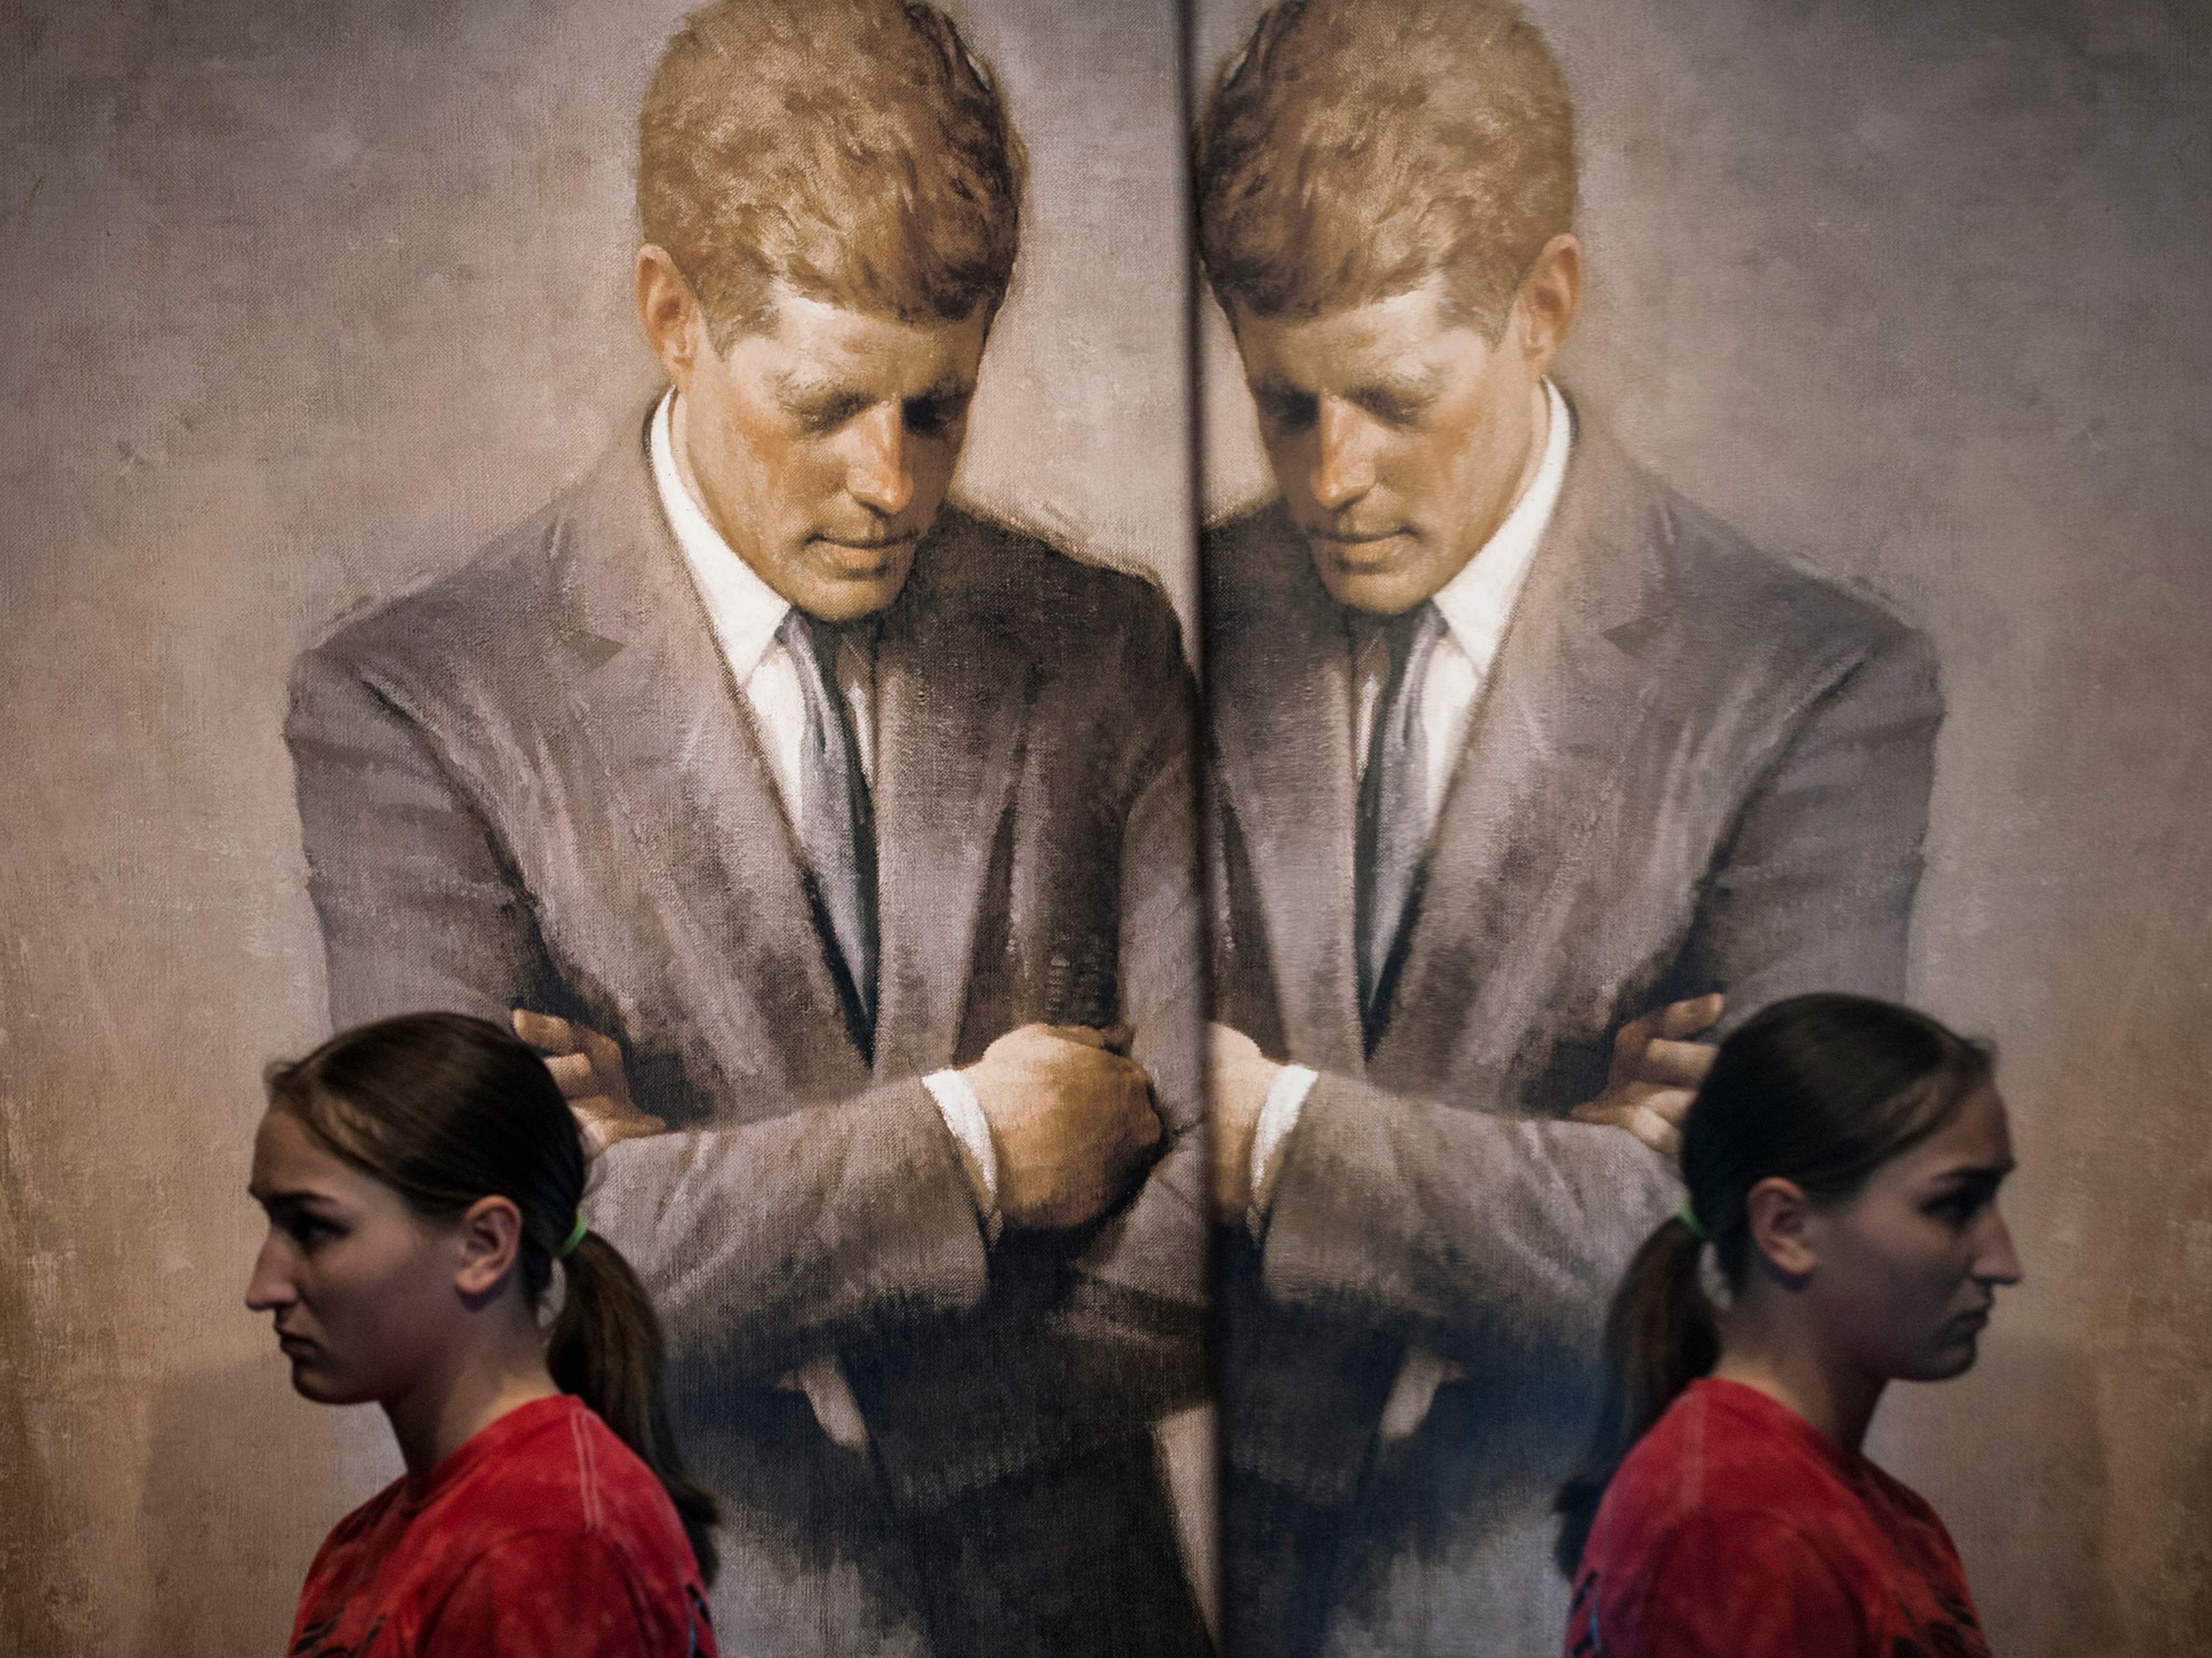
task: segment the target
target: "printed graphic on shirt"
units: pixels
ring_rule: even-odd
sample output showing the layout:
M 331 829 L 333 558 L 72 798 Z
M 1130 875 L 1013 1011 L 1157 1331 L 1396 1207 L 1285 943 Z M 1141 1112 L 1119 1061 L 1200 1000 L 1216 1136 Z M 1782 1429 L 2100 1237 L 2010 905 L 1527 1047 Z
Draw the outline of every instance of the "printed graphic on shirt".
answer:
M 704 1649 L 700 1637 L 702 1630 L 711 1631 L 711 1623 L 708 1608 L 700 1590 L 696 1586 L 686 1584 L 685 1588 L 687 1601 L 687 1658 L 698 1658 Z
M 1595 1658 L 1603 1652 L 1598 1618 L 1598 1576 L 1594 1571 L 1584 1575 L 1577 1584 L 1570 1610 L 1567 1651 L 1570 1658 Z

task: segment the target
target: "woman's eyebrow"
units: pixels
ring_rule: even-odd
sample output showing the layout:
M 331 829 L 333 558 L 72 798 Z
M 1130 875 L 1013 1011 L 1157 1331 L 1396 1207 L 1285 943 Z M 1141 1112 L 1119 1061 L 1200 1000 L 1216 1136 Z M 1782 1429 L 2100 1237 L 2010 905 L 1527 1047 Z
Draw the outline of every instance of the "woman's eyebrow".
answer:
M 259 1187 L 250 1182 L 247 1188 L 248 1195 L 264 1208 L 282 1206 L 306 1206 L 336 1204 L 337 1199 L 329 1194 L 308 1188 L 289 1188 L 272 1190 Z
M 1986 1164 L 1962 1164 L 1939 1170 L 1934 1177 L 1937 1181 L 1965 1184 L 1980 1182 L 1997 1184 L 2014 1171 L 2016 1163 L 2009 1158 L 2000 1163 Z

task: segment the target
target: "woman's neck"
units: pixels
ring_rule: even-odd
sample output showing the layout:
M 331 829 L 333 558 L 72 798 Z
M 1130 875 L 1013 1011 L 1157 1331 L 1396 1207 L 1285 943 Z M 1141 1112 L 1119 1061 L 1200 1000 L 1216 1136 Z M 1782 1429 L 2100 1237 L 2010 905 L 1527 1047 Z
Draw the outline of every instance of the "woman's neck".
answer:
M 520 1406 L 558 1393 L 545 1363 L 541 1341 L 533 1320 L 526 1329 L 504 1331 L 493 1339 L 467 1345 L 450 1356 L 449 1363 L 422 1376 L 406 1394 L 382 1402 L 410 1476 L 423 1475 L 483 1428 Z
M 1721 1357 L 1711 1375 L 1753 1388 L 1790 1409 L 1836 1444 L 1852 1454 L 1858 1454 L 1887 1382 L 1869 1376 L 1826 1351 L 1816 1333 L 1788 1327 L 1787 1321 L 1762 1315 L 1759 1306 L 1741 1304 L 1723 1321 Z

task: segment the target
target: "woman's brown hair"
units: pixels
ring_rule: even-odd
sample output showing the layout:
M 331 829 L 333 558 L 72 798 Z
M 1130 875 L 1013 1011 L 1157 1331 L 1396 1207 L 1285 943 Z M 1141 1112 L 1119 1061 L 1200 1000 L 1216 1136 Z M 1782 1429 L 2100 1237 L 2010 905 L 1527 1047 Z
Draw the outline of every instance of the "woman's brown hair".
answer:
M 265 1080 L 271 1108 L 289 1113 L 334 1154 L 394 1189 L 418 1213 L 434 1219 L 456 1216 L 488 1194 L 508 1198 L 524 1221 L 519 1262 L 527 1303 L 538 1306 L 561 1259 L 567 1283 L 547 1341 L 547 1363 L 555 1383 L 587 1405 L 656 1474 L 675 1505 L 705 1582 L 712 1583 L 718 1564 L 710 1531 L 719 1518 L 714 1499 L 688 1475 L 676 1446 L 660 1390 L 664 1343 L 658 1320 L 638 1277 L 612 1244 L 586 1230 L 564 1259 L 560 1253 L 575 1226 L 588 1163 L 580 1129 L 541 1058 L 514 1035 L 489 1023 L 452 1013 L 424 1012 L 386 1019 L 337 1034 L 301 1060 L 271 1066 Z
M 1878 1167 L 1942 1128 L 1992 1076 L 1994 1051 L 1911 1009 L 1863 997 L 1826 993 L 1790 999 L 1764 1008 L 1723 1042 L 1685 1122 L 1681 1166 L 1690 1193 L 1686 1213 L 1666 1220 L 1638 1249 L 1612 1303 L 1605 1333 L 1605 1397 L 1584 1461 L 1561 1489 L 1555 1507 L 1562 1520 L 1554 1558 L 1564 1574 L 1575 1576 L 1605 1490 L 1626 1455 L 1690 1382 L 1711 1372 L 1720 1355 L 1719 1321 L 1698 1279 L 1703 1246 L 1711 1242 L 1723 1279 L 1732 1291 L 1742 1286 L 1751 1245 L 1745 1202 L 1752 1187 L 1771 1177 L 1790 1180 L 1816 1203 L 1848 1202 Z

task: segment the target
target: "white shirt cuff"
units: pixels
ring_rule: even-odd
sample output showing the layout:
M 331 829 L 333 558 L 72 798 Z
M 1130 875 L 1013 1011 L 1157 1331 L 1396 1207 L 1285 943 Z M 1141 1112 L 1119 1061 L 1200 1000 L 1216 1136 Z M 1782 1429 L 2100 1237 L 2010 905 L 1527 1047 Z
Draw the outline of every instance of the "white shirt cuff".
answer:
M 1274 1180 L 1279 1171 L 1281 1147 L 1295 1127 L 1310 1090 L 1317 1079 L 1317 1072 L 1304 1066 L 1286 1065 L 1279 1070 L 1264 1102 L 1255 1126 L 1252 1153 L 1251 1176 L 1252 1203 L 1248 1220 L 1256 1236 L 1270 1203 Z
M 989 1127 L 972 1084 L 958 1070 L 947 1068 L 928 1074 L 922 1080 L 962 1152 L 963 1161 L 988 1240 L 995 1244 L 1003 1230 L 1003 1218 L 999 1206 L 997 1160 Z

